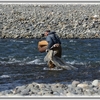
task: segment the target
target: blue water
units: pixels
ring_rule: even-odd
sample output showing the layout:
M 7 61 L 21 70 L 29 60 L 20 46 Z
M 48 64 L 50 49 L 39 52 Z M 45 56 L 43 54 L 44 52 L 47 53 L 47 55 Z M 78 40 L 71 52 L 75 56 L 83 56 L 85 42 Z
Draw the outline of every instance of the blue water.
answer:
M 37 46 L 39 39 L 0 39 L 0 91 L 6 90 L 7 89 L 11 89 L 17 86 L 22 85 L 33 82 L 46 83 L 65 82 L 70 82 L 74 80 L 85 81 L 91 81 L 94 79 L 100 79 L 100 39 L 62 39 L 62 59 L 67 63 L 71 64 L 79 69 L 78 71 L 69 71 L 65 70 L 59 71 L 49 71 L 43 70 L 44 67 L 48 67 L 44 61 L 43 59 L 46 54 L 47 53 L 40 53 L 37 48 Z

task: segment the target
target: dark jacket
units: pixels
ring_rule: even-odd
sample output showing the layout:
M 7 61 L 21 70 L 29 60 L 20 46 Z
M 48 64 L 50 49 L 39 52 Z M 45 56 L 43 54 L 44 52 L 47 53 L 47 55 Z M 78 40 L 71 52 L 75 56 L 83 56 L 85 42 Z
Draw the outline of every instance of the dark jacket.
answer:
M 50 32 L 46 38 L 46 40 L 48 43 L 47 49 L 50 49 L 53 45 L 57 43 L 61 44 L 60 38 L 59 38 L 57 34 L 54 34 L 57 32 Z

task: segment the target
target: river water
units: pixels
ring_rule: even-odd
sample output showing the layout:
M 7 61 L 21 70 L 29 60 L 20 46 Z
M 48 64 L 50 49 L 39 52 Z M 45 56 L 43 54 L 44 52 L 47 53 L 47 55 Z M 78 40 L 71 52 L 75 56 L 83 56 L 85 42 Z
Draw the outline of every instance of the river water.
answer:
M 61 40 L 62 44 L 62 58 L 65 62 L 70 64 L 78 68 L 80 70 L 76 71 L 61 70 L 55 71 L 51 70 L 42 70 L 46 67 L 48 67 L 44 61 L 44 55 L 45 57 L 46 53 L 40 53 L 37 48 L 37 46 L 39 39 L 0 39 L 0 91 L 3 91 L 8 89 L 12 89 L 18 86 L 24 85 L 33 82 L 44 83 L 48 83 L 67 82 L 72 82 L 73 80 L 84 81 L 91 81 L 95 79 L 100 79 L 100 39 L 63 39 Z

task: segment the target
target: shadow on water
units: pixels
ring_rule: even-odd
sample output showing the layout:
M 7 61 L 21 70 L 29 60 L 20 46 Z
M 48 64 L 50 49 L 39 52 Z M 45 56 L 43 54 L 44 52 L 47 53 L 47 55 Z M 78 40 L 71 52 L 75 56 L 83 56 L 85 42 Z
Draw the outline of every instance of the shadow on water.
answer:
M 51 70 L 43 70 L 44 67 L 46 67 L 48 66 L 44 64 L 40 65 L 25 65 L 11 64 L 7 64 L 5 65 L 0 65 L 0 69 L 2 69 L 2 72 L 0 72 L 0 75 L 5 74 L 9 75 L 7 78 L 7 76 L 2 78 L 1 76 L 0 80 L 0 84 L 1 86 L 0 91 L 8 90 L 13 89 L 18 86 L 26 85 L 27 84 L 31 84 L 32 82 L 43 83 L 61 83 L 65 82 L 63 83 L 71 82 L 75 80 L 82 82 L 85 81 L 93 81 L 95 79 L 100 79 L 100 75 L 99 77 L 100 71 L 100 64 L 94 65 L 96 66 L 92 65 L 93 66 L 89 65 L 73 65 L 78 68 L 78 71 L 76 71 L 70 70 L 72 71 L 64 70 L 57 70 L 59 71 Z

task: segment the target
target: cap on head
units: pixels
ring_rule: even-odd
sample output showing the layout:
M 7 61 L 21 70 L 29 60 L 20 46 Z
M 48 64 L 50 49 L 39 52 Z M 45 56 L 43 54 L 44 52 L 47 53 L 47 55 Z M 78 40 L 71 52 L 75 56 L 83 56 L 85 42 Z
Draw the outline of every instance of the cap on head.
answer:
M 50 30 L 46 30 L 44 34 L 46 36 L 49 34 Z
M 50 32 L 50 30 L 46 30 L 45 32 Z

